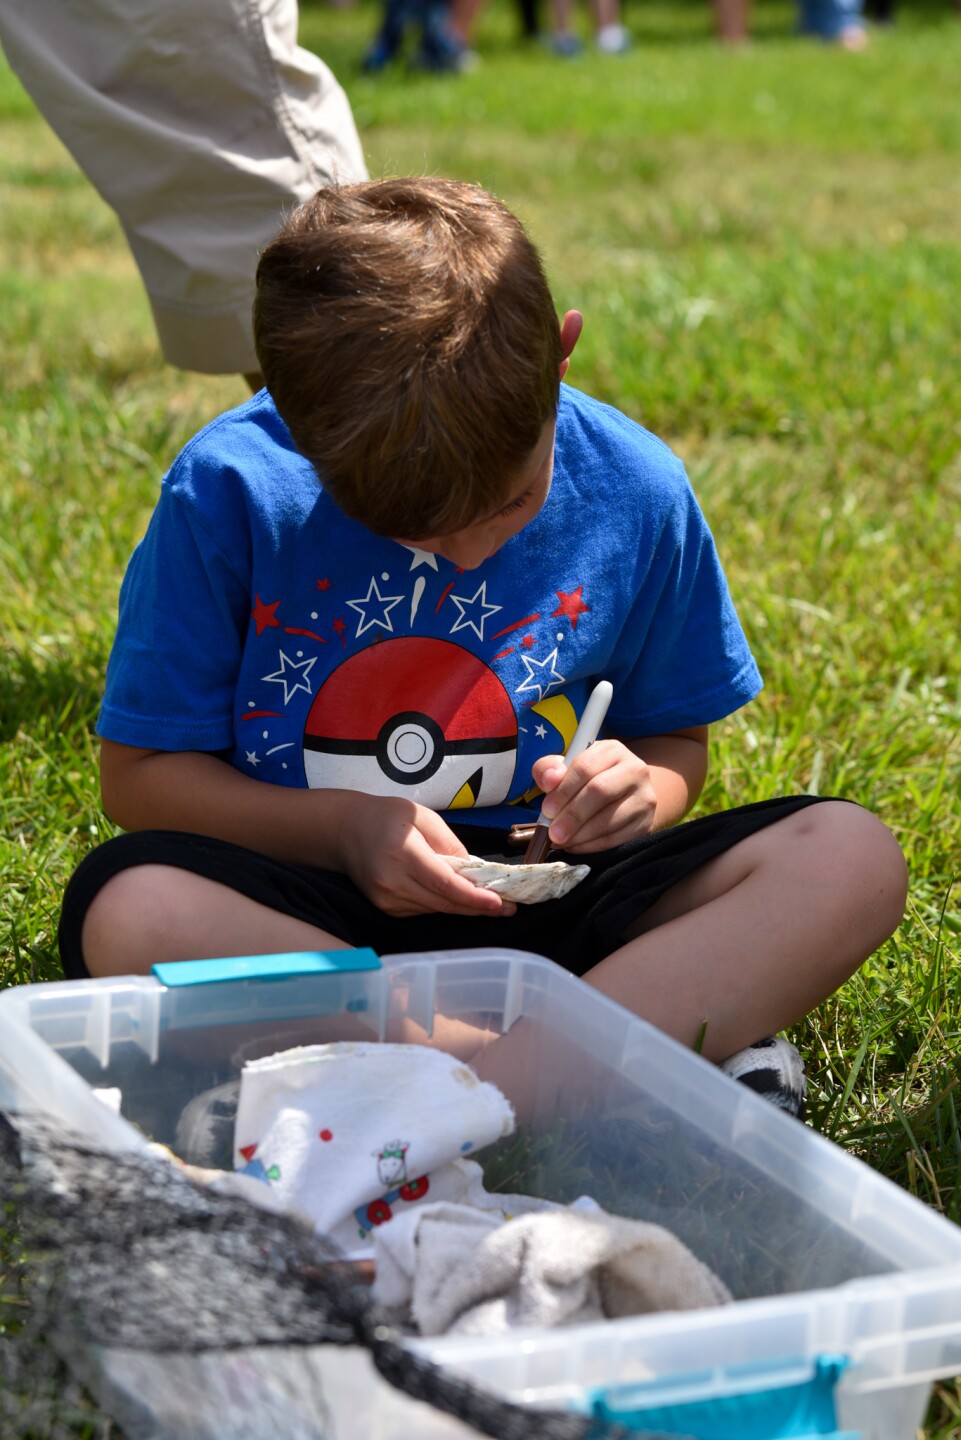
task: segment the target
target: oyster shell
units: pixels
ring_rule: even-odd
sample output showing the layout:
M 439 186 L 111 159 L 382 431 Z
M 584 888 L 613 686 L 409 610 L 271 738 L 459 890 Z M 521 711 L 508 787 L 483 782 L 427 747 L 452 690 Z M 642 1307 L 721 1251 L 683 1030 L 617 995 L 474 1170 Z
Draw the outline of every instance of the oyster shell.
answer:
M 562 897 L 575 887 L 591 871 L 588 865 L 571 865 L 560 861 L 533 865 L 490 862 L 474 856 L 460 857 L 447 855 L 440 857 L 478 887 L 490 889 L 517 903 L 531 904 Z

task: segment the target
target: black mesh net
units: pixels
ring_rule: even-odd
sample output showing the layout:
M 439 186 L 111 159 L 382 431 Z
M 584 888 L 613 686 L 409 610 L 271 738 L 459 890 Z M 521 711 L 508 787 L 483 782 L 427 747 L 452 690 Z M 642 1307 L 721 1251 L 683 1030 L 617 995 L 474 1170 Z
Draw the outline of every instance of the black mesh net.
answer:
M 47 1119 L 0 1113 L 0 1433 L 5 1437 L 130 1440 L 186 1436 L 182 1425 L 164 1429 L 146 1400 L 119 1402 L 106 1357 L 170 1359 L 170 1386 L 177 1385 L 177 1357 L 220 1357 L 268 1353 L 277 1360 L 277 1376 L 296 1374 L 297 1423 L 278 1405 L 244 1422 L 243 1437 L 314 1436 L 319 1440 L 355 1434 L 347 1424 L 332 1425 L 321 1379 L 298 1361 L 313 1347 L 348 1347 L 365 1352 L 388 1385 L 483 1434 L 509 1440 L 614 1440 L 642 1433 L 577 1415 L 519 1407 L 462 1380 L 411 1350 L 375 1305 L 362 1275 L 292 1217 L 261 1211 L 238 1196 L 216 1193 L 158 1154 L 103 1152 L 62 1135 Z M 222 1430 L 196 1431 L 229 1440 L 239 1431 L 224 1417 Z M 184 1398 L 187 1409 L 212 1403 L 210 1393 Z

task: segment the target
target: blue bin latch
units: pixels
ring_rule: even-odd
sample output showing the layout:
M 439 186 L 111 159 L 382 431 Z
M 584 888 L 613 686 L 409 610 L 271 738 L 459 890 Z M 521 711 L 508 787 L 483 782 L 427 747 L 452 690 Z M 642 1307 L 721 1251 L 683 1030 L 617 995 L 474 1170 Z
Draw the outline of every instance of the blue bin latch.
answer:
M 780 1360 L 776 1366 L 752 1365 L 736 1366 L 725 1371 L 725 1380 L 732 1384 L 728 1393 L 714 1396 L 704 1395 L 714 1378 L 708 1371 L 670 1378 L 671 1399 L 666 1398 L 664 1382 L 615 1387 L 589 1392 L 590 1412 L 595 1419 L 623 1425 L 630 1431 L 694 1437 L 698 1440 L 861 1440 L 860 1433 L 838 1430 L 834 1401 L 834 1386 L 849 1364 L 846 1356 L 826 1355 L 790 1363 Z M 809 1369 L 809 1379 L 776 1385 L 776 1371 Z M 677 1399 L 677 1393 L 686 1389 L 698 1398 Z

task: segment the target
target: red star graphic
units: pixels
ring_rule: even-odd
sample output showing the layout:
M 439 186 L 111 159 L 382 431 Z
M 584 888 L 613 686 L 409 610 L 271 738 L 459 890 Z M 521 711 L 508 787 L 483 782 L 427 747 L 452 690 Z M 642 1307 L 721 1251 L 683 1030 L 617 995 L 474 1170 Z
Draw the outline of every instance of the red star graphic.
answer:
M 345 619 L 337 617 L 332 623 L 332 627 L 341 637 L 342 646 L 346 648 L 345 630 L 347 629 Z
M 532 648 L 535 643 L 535 637 L 531 634 L 527 634 L 522 639 L 521 643 L 528 650 Z
M 328 578 L 316 579 L 316 589 L 320 591 L 325 591 L 330 588 L 331 583 Z
M 557 616 L 564 615 L 570 620 L 573 630 L 576 630 L 578 620 L 581 614 L 589 612 L 591 608 L 584 603 L 582 599 L 583 584 L 569 593 L 560 591 L 556 591 L 560 604 L 552 614 L 552 618 Z
M 279 601 L 268 604 L 262 602 L 258 593 L 255 597 L 255 605 L 252 614 L 256 627 L 258 637 L 262 634 L 264 629 L 270 627 L 280 627 L 281 623 L 276 617 L 275 613 L 281 602 Z

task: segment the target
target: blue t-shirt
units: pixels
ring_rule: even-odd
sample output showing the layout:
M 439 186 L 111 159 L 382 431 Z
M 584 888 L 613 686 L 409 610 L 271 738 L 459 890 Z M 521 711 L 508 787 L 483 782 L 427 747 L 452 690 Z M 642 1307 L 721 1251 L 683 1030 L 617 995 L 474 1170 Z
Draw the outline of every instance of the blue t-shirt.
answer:
M 283 786 L 346 788 L 412 799 L 461 821 L 502 826 L 537 814 L 531 766 L 542 755 L 564 752 L 595 681 L 609 679 L 615 692 L 605 728 L 611 734 L 633 739 L 718 720 L 754 697 L 762 684 L 731 601 L 711 537 L 680 462 L 664 444 L 621 413 L 562 385 L 552 486 L 541 513 L 476 570 L 464 572 L 438 556 L 373 535 L 338 509 L 294 444 L 266 391 L 210 424 L 186 446 L 163 481 L 160 500 L 126 573 L 98 733 L 121 744 L 162 750 L 218 752 L 243 773 Z

